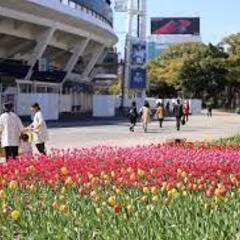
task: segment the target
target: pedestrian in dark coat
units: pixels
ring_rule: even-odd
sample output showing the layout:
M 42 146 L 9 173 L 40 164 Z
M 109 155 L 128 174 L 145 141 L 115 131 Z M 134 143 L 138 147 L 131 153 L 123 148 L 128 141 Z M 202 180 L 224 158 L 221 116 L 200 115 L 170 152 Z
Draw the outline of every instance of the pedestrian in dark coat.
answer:
M 178 131 L 180 131 L 181 121 L 181 119 L 183 115 L 183 107 L 179 99 L 178 98 L 177 102 L 174 107 L 174 112 L 176 119 L 176 127 Z
M 136 102 L 133 102 L 131 107 L 129 111 L 129 116 L 130 126 L 129 130 L 132 132 L 134 132 L 134 128 L 136 125 L 138 117 L 137 107 L 136 106 Z

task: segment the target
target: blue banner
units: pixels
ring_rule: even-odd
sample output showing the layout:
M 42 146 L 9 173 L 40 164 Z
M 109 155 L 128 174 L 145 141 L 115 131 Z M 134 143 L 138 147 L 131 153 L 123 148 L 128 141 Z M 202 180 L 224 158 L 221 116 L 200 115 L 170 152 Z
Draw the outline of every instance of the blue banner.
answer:
M 142 66 L 146 64 L 147 59 L 146 42 L 140 41 L 138 42 L 132 43 L 131 52 L 131 64 L 134 65 L 140 65 Z
M 132 89 L 145 89 L 146 87 L 146 76 L 147 78 L 146 69 L 144 68 L 137 67 L 139 68 L 131 68 L 130 75 L 130 81 L 129 88 Z

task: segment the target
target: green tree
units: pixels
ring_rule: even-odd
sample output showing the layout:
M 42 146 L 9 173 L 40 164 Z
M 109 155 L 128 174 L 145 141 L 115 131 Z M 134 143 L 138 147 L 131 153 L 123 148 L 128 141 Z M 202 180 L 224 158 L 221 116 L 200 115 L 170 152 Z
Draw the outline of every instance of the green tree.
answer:
M 176 93 L 180 91 L 184 97 L 197 97 L 202 98 L 207 101 L 210 97 L 216 101 L 220 92 L 224 91 L 224 85 L 226 80 L 226 76 L 228 72 L 226 68 L 225 62 L 229 55 L 224 52 L 224 48 L 221 46 L 206 45 L 202 43 L 186 43 L 173 46 L 164 51 L 164 53 L 157 59 L 149 63 L 148 68 L 148 77 L 150 81 L 150 86 L 166 87 L 171 87 L 175 89 Z M 155 89 L 149 89 L 153 92 Z
M 234 108 L 236 96 L 239 100 L 240 94 L 240 33 L 236 33 L 238 34 L 233 34 L 225 38 L 221 44 L 226 50 L 229 55 L 228 59 L 227 59 L 226 63 L 228 70 L 228 74 L 227 79 L 228 81 L 226 87 L 226 107 L 230 107 L 233 106 Z
M 119 80 L 113 82 L 109 89 L 109 94 L 112 95 L 121 95 L 122 93 L 122 88 L 120 79 L 117 79 Z

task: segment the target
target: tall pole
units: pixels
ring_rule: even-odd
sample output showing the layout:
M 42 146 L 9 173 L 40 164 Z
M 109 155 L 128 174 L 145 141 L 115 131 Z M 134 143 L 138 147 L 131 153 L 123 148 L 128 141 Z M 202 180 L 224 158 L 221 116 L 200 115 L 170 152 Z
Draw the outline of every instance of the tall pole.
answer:
M 131 49 L 133 34 L 132 35 L 133 29 L 133 19 L 136 14 L 137 16 L 137 36 L 139 40 L 145 41 L 146 39 L 147 13 L 147 0 L 136 0 L 135 1 L 137 1 L 137 9 L 134 9 L 134 4 L 134 0 L 128 0 L 127 15 L 127 33 L 125 47 L 125 72 L 124 76 L 123 93 L 123 107 L 127 107 L 128 99 L 128 94 L 129 80 L 131 68 Z M 146 89 L 143 90 L 138 92 L 140 97 L 145 98 L 146 94 Z
M 137 37 L 140 38 L 140 23 L 141 19 L 140 18 L 140 14 L 139 14 L 138 14 L 137 19 Z M 137 0 L 137 9 L 138 13 L 141 11 L 140 10 L 140 0 Z
M 131 55 L 131 49 L 132 31 L 132 26 L 134 14 L 134 0 L 128 0 L 127 17 L 127 33 L 125 45 L 125 63 L 124 67 L 125 71 L 124 77 L 123 96 L 123 107 L 127 107 L 128 105 L 128 95 L 129 79 L 130 73 Z
M 139 12 L 141 21 L 140 30 L 140 39 L 144 40 L 145 42 L 146 38 L 147 34 L 146 35 L 147 23 L 147 0 L 141 0 L 140 13 Z
M 140 24 L 141 24 L 140 29 L 140 39 L 144 41 L 146 41 L 147 33 L 146 34 L 147 24 L 147 0 L 141 0 L 140 18 L 141 19 Z M 141 93 L 141 96 L 143 100 L 146 96 L 146 89 L 143 89 Z M 148 86 L 148 83 L 146 83 L 146 86 Z M 147 79 L 146 80 L 147 82 Z

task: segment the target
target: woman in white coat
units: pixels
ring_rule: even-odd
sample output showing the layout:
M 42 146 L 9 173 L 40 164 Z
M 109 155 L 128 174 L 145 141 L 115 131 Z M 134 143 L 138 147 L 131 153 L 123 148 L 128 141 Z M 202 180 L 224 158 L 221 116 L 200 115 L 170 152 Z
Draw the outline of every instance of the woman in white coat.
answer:
M 18 155 L 18 150 L 20 143 L 20 138 L 21 134 L 24 130 L 24 129 L 23 125 L 19 117 L 13 111 L 13 104 L 9 103 L 5 103 L 3 107 L 4 112 L 0 117 L 0 125 L 1 143 L 1 147 L 5 150 L 5 154 L 6 160 L 7 161 L 12 158 L 12 159 L 16 159 Z
M 38 148 L 39 153 L 46 155 L 45 142 L 47 141 L 48 137 L 46 122 L 45 121 L 40 107 L 38 103 L 34 103 L 31 107 L 31 110 L 34 114 L 34 116 L 32 124 L 30 126 L 31 131 L 32 129 L 33 137 L 33 141 L 36 146 L 37 150 Z

